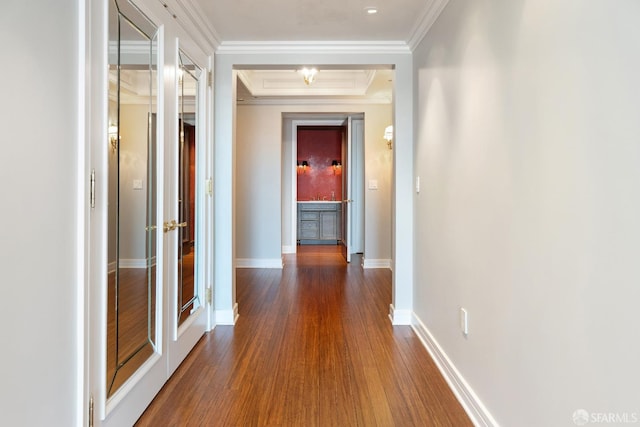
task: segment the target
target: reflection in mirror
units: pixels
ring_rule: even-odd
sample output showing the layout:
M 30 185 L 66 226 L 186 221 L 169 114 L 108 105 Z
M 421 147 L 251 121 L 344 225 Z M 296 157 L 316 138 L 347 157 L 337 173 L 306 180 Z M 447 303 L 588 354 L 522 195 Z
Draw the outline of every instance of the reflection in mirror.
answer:
M 197 138 L 198 86 L 202 70 L 194 64 L 185 53 L 179 50 L 179 67 L 178 80 L 179 90 L 179 181 L 178 202 L 179 214 L 178 265 L 178 325 L 182 324 L 201 304 L 198 289 L 196 253 L 198 249 L 196 223 L 197 211 L 196 183 L 197 169 Z
M 109 153 L 108 236 L 107 351 L 107 395 L 111 396 L 156 350 L 156 235 L 157 231 L 156 204 L 156 123 L 155 116 L 157 85 L 157 60 L 158 42 L 156 28 L 139 10 L 126 0 L 112 0 L 109 5 Z

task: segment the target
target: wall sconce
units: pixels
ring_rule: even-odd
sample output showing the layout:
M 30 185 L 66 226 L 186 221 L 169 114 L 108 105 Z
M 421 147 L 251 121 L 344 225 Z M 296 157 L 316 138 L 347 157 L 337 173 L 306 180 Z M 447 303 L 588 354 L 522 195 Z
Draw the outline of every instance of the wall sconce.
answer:
M 304 67 L 301 71 L 302 72 L 304 81 L 306 85 L 311 85 L 314 81 L 318 71 L 316 68 L 308 68 Z
M 336 174 L 336 170 L 339 168 L 341 168 L 341 162 L 337 160 L 333 160 L 332 163 L 333 171 L 334 175 Z
M 393 133 L 393 126 L 391 125 L 385 128 L 384 136 L 383 137 L 387 142 L 388 147 L 391 151 L 392 147 Z
M 118 127 L 114 124 L 110 124 L 108 128 L 108 132 L 109 140 L 112 151 L 116 152 L 118 145 Z
M 298 160 L 297 165 L 299 172 L 301 169 L 303 173 L 306 173 L 306 170 L 309 165 L 308 161 L 304 160 L 303 161 L 299 161 Z

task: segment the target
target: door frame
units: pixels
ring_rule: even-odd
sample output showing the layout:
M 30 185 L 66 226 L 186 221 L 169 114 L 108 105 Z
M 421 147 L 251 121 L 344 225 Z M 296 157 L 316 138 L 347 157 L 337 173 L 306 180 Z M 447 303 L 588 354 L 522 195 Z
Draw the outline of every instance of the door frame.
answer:
M 345 123 L 348 119 L 365 121 L 365 115 L 361 112 L 354 112 L 334 114 L 330 114 L 333 118 L 321 118 L 327 113 L 296 113 L 296 115 L 303 114 L 310 116 L 303 119 L 295 118 L 291 119 L 291 159 L 283 159 L 283 174 L 290 174 L 291 185 L 290 204 L 289 209 L 291 213 L 291 224 L 282 224 L 283 228 L 287 226 L 291 229 L 291 245 L 286 246 L 287 250 L 282 249 L 282 253 L 297 253 L 296 237 L 297 235 L 297 175 L 298 173 L 296 160 L 297 158 L 297 135 L 298 127 L 305 126 L 345 126 Z M 360 210 L 361 217 L 360 220 L 364 226 L 364 194 L 362 194 L 362 206 Z M 357 171 L 362 177 L 364 181 L 364 163 L 362 162 L 361 170 Z M 364 160 L 364 142 L 362 145 L 362 160 Z M 282 119 L 287 119 L 286 114 Z M 349 171 L 350 174 L 355 171 Z
M 292 119 L 292 144 L 291 149 L 292 157 L 289 166 L 283 163 L 283 167 L 291 172 L 291 203 L 290 207 L 291 215 L 291 223 L 290 225 L 292 241 L 292 249 L 290 253 L 297 253 L 296 237 L 297 235 L 297 176 L 298 172 L 296 160 L 297 158 L 297 139 L 298 127 L 309 126 L 343 126 L 346 119 L 334 119 L 311 118 L 307 119 Z
M 343 122 L 346 129 L 346 135 L 343 135 L 341 156 L 342 160 L 342 208 L 341 213 L 342 217 L 341 226 L 341 237 L 343 248 L 343 256 L 348 264 L 351 262 L 352 239 L 353 219 L 352 215 L 353 211 L 352 206 L 353 202 L 352 185 L 352 135 L 352 117 L 350 116 Z

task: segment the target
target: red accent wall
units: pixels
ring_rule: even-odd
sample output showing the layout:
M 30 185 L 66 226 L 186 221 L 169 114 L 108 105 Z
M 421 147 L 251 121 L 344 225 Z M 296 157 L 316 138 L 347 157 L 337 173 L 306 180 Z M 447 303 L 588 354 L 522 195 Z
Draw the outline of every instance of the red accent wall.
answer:
M 297 194 L 297 201 L 315 200 L 319 196 L 320 200 L 331 200 L 332 191 L 335 195 L 335 200 L 342 200 L 342 172 L 341 168 L 334 169 L 332 165 L 333 160 L 341 161 L 342 140 L 344 131 L 344 127 L 298 127 L 297 140 L 297 160 L 300 165 L 304 161 L 309 162 L 309 167 L 305 168 L 298 167 Z

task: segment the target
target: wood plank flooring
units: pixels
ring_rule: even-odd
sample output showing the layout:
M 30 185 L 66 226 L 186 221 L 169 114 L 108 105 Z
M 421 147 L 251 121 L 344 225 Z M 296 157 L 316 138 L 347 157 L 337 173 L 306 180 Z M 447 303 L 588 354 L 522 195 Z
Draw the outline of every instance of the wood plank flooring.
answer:
M 363 270 L 357 258 L 350 266 L 344 262 L 335 246 L 301 246 L 297 255 L 286 256 L 284 270 L 242 269 L 237 270 L 237 299 L 241 315 L 235 326 L 219 326 L 204 336 L 137 422 L 139 426 L 467 426 L 472 425 L 417 337 L 409 326 L 391 326 L 388 315 L 391 298 L 391 272 L 383 269 Z

